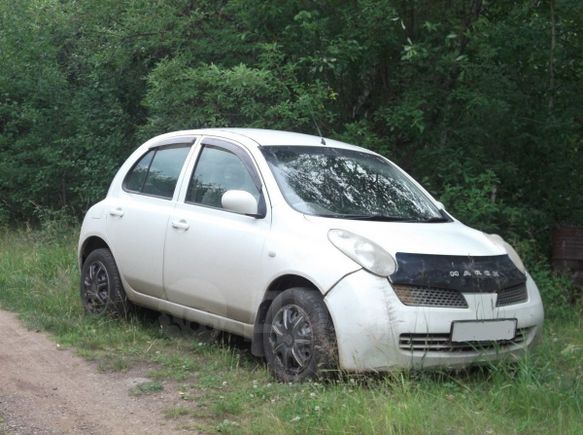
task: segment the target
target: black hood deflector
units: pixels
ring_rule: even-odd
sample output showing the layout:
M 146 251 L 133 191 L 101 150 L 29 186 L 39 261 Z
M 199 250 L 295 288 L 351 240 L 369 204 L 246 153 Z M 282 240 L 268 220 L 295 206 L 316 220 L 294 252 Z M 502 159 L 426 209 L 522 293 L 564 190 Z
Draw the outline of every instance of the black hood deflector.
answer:
M 456 256 L 404 253 L 397 253 L 396 258 L 398 266 L 397 271 L 389 277 L 391 284 L 409 285 L 457 290 L 472 293 L 494 293 L 502 289 L 519 285 L 526 281 L 526 277 L 514 264 L 508 255 L 488 256 Z

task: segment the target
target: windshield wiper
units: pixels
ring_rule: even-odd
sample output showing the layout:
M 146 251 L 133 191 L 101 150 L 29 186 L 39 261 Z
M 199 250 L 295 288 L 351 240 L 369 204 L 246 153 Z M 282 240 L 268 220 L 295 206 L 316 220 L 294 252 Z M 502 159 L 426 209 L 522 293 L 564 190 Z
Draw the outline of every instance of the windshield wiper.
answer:
M 380 215 L 348 215 L 347 218 L 351 219 L 360 220 L 375 221 L 398 222 L 413 222 L 416 221 L 410 218 L 400 216 Z
M 411 218 L 399 216 L 381 215 L 367 215 L 345 214 L 321 214 L 318 216 L 345 219 L 359 220 L 374 221 L 397 222 L 417 222 Z
M 422 223 L 439 223 L 450 222 L 451 220 L 447 217 L 430 217 L 430 218 L 418 220 L 417 222 Z
M 341 219 L 345 219 L 369 221 L 397 222 L 420 223 L 439 223 L 450 222 L 451 220 L 446 214 L 438 217 L 421 218 L 421 219 L 409 217 L 385 215 L 379 214 L 366 215 L 350 214 L 319 214 L 319 216 L 324 217 Z

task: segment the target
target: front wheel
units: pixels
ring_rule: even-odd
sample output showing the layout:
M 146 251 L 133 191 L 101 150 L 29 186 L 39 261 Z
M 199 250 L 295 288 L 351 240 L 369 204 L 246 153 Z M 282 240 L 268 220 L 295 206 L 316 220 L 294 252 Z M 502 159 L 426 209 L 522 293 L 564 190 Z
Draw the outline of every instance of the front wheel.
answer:
M 122 285 L 119 273 L 113 256 L 109 250 L 102 248 L 91 252 L 83 264 L 81 272 L 80 289 L 80 294 L 82 303 L 85 310 L 88 314 L 99 315 L 108 314 L 126 317 L 132 304 L 128 300 Z
M 320 377 L 327 372 L 336 368 L 337 354 L 335 335 L 332 321 L 320 294 L 316 291 L 304 288 L 293 288 L 283 292 L 276 297 L 268 310 L 265 323 L 264 342 L 265 355 L 268 365 L 275 376 L 282 381 L 287 382 L 303 381 Z

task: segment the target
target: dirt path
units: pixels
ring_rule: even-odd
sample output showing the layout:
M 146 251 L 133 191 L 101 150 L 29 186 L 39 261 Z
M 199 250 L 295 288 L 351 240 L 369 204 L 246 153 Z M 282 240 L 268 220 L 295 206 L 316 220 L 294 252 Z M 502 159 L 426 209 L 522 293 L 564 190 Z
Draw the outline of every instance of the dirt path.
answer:
M 96 367 L 67 350 L 61 350 L 44 334 L 27 330 L 14 314 L 0 310 L 0 433 L 17 434 L 138 434 L 142 433 L 157 434 L 180 433 L 175 429 L 176 423 L 165 419 L 162 414 L 163 409 L 173 405 L 176 399 L 175 392 L 166 390 L 154 395 L 135 397 L 128 395 L 128 389 L 146 380 L 138 373 L 99 373 Z

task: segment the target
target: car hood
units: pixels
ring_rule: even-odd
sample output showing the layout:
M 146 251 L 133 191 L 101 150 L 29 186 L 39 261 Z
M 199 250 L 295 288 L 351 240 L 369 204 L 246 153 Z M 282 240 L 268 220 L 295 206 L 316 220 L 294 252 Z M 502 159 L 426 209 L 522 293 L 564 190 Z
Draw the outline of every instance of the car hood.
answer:
M 323 230 L 336 229 L 347 230 L 372 240 L 394 256 L 399 252 L 408 253 L 419 253 L 437 255 L 466 256 L 489 256 L 506 254 L 505 250 L 490 240 L 484 233 L 468 227 L 457 221 L 442 223 L 374 222 L 319 217 L 305 215 L 307 220 L 323 227 Z

